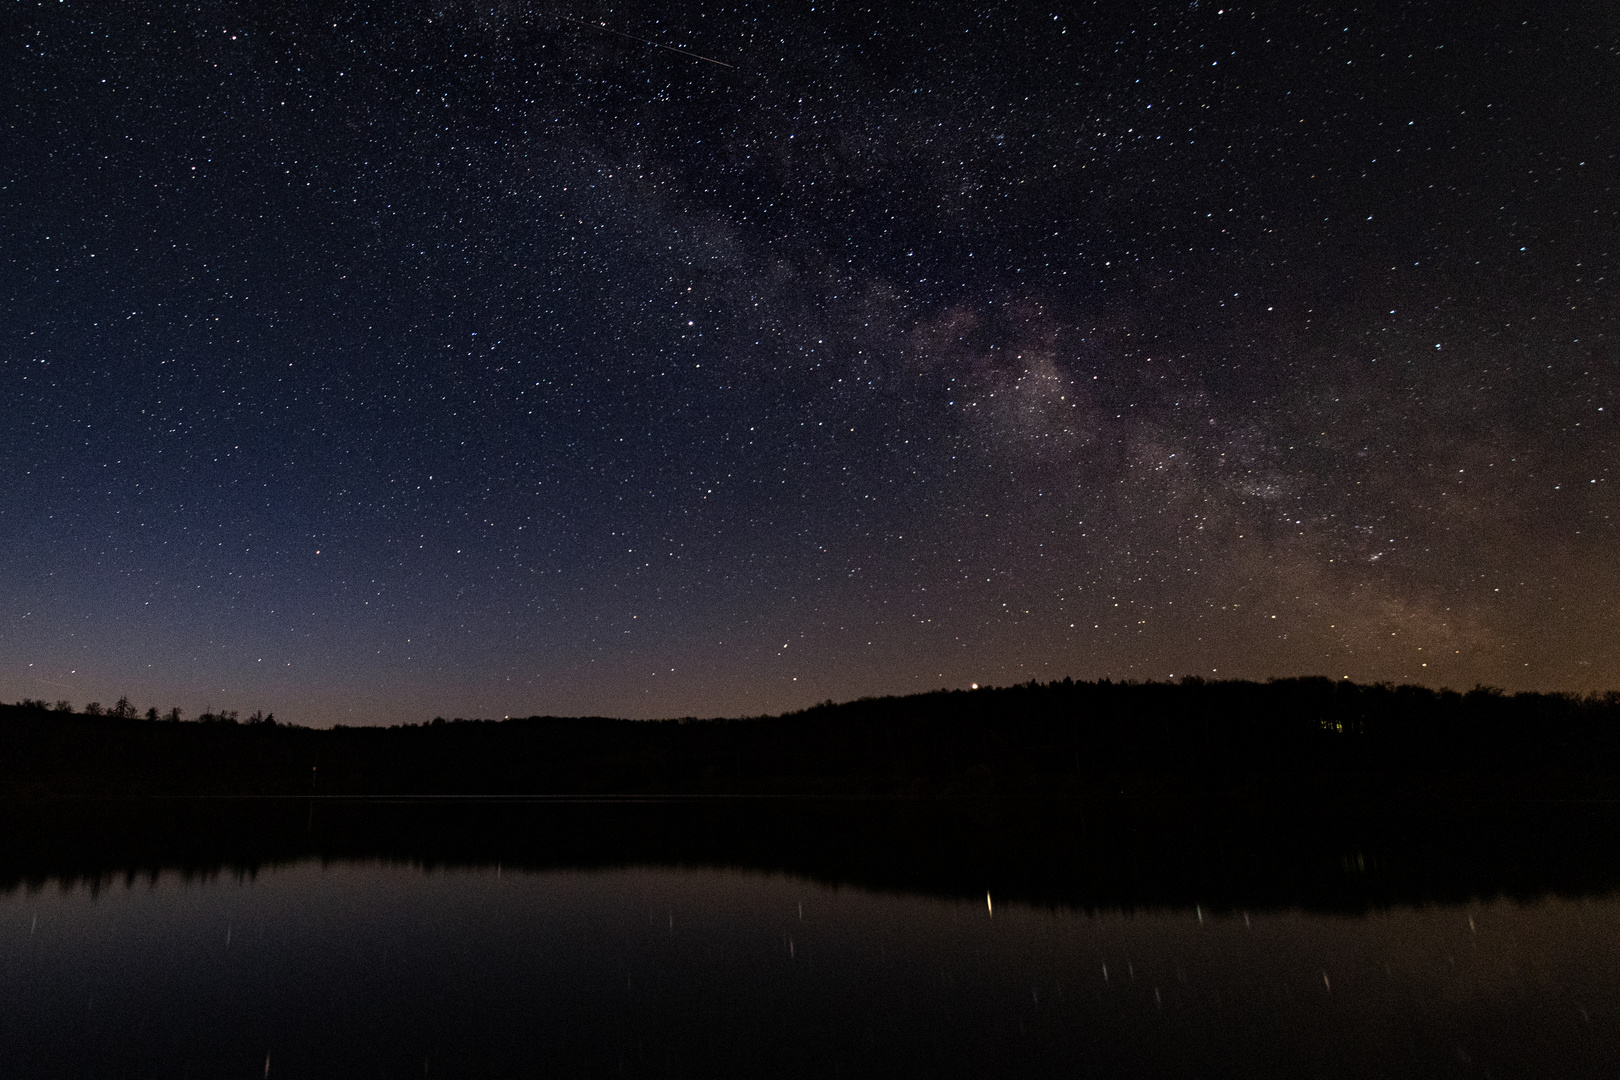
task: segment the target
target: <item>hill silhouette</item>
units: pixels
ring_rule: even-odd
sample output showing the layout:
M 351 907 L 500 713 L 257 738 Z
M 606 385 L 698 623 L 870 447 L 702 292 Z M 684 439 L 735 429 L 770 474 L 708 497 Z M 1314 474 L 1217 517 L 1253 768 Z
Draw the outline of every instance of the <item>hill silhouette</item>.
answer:
M 1297 677 L 1270 681 L 1056 682 L 830 703 L 772 718 L 649 721 L 546 717 L 314 729 L 220 712 L 189 723 L 150 709 L 143 719 L 124 700 L 109 714 L 52 711 L 41 701 L 0 707 L 0 796 L 463 796 L 750 795 L 872 797 L 1239 791 L 1297 787 L 1551 795 L 1608 793 L 1620 772 L 1620 695 L 1506 694 L 1486 687 L 1463 692 Z

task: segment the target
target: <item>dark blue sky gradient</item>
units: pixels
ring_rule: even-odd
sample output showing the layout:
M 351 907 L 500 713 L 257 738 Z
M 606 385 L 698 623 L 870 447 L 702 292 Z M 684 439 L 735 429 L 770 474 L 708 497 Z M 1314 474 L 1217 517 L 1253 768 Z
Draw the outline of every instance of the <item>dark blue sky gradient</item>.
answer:
M 1615 266 L 1620 234 L 1620 18 L 1611 4 L 1179 5 L 967 5 L 79 4 L 15 4 L 0 20 L 0 400 L 0 696 L 243 709 L 319 724 L 538 713 L 750 714 L 875 693 L 1052 677 L 1288 674 L 1585 690 L 1620 685 Z

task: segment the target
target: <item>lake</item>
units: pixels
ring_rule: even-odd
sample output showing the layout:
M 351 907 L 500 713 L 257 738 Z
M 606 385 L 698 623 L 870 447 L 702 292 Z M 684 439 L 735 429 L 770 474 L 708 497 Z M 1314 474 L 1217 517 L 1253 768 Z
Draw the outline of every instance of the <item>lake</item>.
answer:
M 382 1077 L 631 1076 L 1612 1076 L 1620 1058 L 1620 906 L 1606 877 L 1589 865 L 1557 871 L 1556 860 L 1610 861 L 1607 806 L 1407 812 L 1406 847 L 1386 842 L 1364 811 L 1301 832 L 1265 866 L 1227 830 L 1254 825 L 1252 814 L 1148 814 L 1145 808 L 595 804 L 582 806 L 318 805 L 307 801 L 257 805 L 194 802 L 113 814 L 108 807 L 9 807 L 0 912 L 0 1076 Z M 1494 869 L 1486 842 L 1432 868 L 1478 894 L 1459 898 L 1399 866 L 1471 822 L 1508 852 L 1538 828 L 1564 830 L 1553 860 Z M 1098 882 L 995 858 L 995 841 L 962 825 L 987 818 L 1019 860 L 1069 861 L 1111 880 Z M 1210 843 L 1233 845 L 1237 861 L 1216 854 L 1185 874 L 1153 863 Z M 1161 833 L 1203 820 L 1192 846 Z M 1345 849 L 1347 819 L 1369 828 L 1354 851 Z M 1133 833 L 1119 823 L 1135 816 L 1158 824 Z M 1210 890 L 1209 904 L 1176 890 Z

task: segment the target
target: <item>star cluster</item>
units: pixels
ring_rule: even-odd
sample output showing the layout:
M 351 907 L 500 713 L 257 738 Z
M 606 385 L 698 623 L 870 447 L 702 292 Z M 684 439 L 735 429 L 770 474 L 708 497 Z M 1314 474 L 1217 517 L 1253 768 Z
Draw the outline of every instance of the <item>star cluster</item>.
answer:
M 1620 686 L 1615 265 L 1620 236 L 1620 16 L 1607 4 L 1349 6 L 696 4 L 575 9 L 518 3 L 82 4 L 15 4 L 0 30 L 0 391 L 10 435 L 0 446 L 0 695 L 264 709 L 309 724 L 537 713 L 745 715 L 870 694 L 1050 678 L 1288 675 L 1580 690 Z

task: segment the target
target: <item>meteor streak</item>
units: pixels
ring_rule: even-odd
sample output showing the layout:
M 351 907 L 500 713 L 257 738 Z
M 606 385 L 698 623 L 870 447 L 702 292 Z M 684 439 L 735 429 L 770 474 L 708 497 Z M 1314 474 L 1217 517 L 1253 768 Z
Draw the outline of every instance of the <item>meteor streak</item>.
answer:
M 611 34 L 717 65 L 729 69 L 735 69 L 735 65 L 704 56 L 688 50 L 612 29 L 604 23 L 583 20 L 565 15 L 559 16 L 566 22 Z

